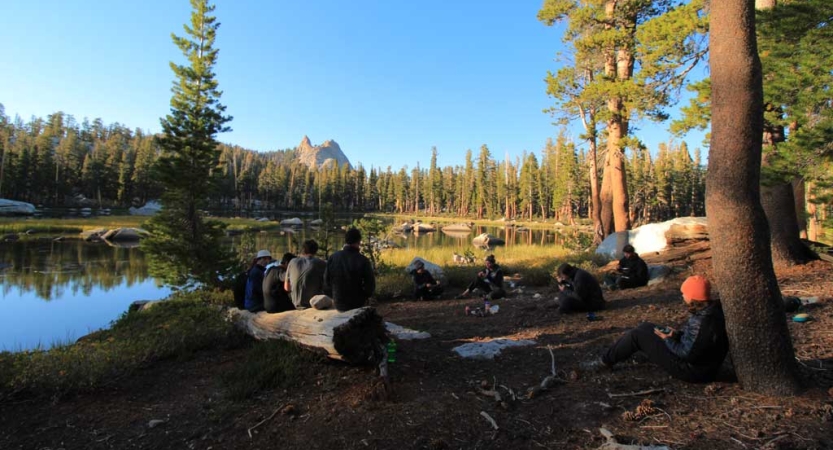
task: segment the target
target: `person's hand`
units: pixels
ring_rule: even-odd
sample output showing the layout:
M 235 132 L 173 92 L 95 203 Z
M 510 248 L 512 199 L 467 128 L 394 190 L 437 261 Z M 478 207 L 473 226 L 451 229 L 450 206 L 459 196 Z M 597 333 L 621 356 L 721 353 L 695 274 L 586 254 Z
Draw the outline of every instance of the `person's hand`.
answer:
M 484 278 L 485 276 L 485 272 L 481 271 L 477 273 L 479 278 Z
M 654 333 L 662 339 L 665 340 L 673 337 L 676 330 L 670 327 L 666 327 L 664 331 L 659 327 L 655 327 L 654 329 Z
M 560 284 L 559 282 L 558 287 L 560 291 L 564 291 L 566 287 L 566 285 L 561 283 Z

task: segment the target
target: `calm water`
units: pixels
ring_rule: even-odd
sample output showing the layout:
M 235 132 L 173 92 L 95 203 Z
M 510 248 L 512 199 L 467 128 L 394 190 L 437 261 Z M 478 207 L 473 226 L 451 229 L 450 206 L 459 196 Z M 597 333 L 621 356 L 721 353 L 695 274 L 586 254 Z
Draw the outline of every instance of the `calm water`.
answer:
M 55 343 L 71 341 L 106 326 L 124 312 L 133 301 L 160 299 L 169 296 L 170 290 L 161 286 L 149 276 L 144 256 L 138 248 L 120 248 L 101 243 L 88 243 L 75 238 L 54 243 L 49 237 L 35 240 L 0 243 L 0 350 L 17 350 L 51 346 Z M 507 241 L 507 245 L 524 244 L 546 245 L 563 244 L 564 237 L 552 231 L 517 231 L 511 228 L 475 227 L 470 234 L 449 235 L 439 231 L 431 233 L 395 235 L 390 238 L 397 246 L 407 248 L 427 248 L 443 246 L 461 253 L 472 246 L 471 241 L 478 233 L 486 232 Z M 229 238 L 225 245 L 235 251 L 240 247 L 267 248 L 278 257 L 285 251 L 298 249 L 302 241 L 309 238 L 321 239 L 318 231 L 302 229 L 295 232 L 273 231 Z M 336 239 L 339 249 L 342 241 L 339 235 Z

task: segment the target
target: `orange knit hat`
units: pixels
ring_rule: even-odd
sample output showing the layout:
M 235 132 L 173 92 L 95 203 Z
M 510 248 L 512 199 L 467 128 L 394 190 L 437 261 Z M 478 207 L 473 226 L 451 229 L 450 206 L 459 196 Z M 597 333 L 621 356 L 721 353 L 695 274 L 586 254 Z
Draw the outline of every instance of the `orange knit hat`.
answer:
M 695 275 L 687 278 L 681 286 L 681 293 L 692 301 L 706 301 L 710 300 L 710 292 L 711 288 L 710 283 L 705 277 L 699 275 Z

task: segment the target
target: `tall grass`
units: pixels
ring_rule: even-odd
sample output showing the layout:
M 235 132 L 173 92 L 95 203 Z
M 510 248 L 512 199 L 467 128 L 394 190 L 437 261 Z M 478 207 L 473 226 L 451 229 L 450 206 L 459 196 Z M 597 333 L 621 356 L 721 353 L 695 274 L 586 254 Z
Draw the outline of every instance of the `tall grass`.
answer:
M 148 217 L 142 216 L 128 216 L 99 216 L 84 218 L 0 218 L 0 235 L 15 233 L 46 234 L 71 234 L 101 228 L 141 227 Z M 280 228 L 280 223 L 272 221 L 263 223 L 253 219 L 239 218 L 212 218 L 227 224 L 229 230 L 247 231 L 270 230 Z
M 487 252 L 480 250 L 474 251 L 478 261 L 472 264 L 458 265 L 452 261 L 454 249 L 439 247 L 427 249 L 390 249 L 383 252 L 382 259 L 391 269 L 377 277 L 377 297 L 383 300 L 399 294 L 409 295 L 411 288 L 411 277 L 403 271 L 416 256 L 441 266 L 445 275 L 447 287 L 463 290 L 474 278 L 484 265 L 483 260 L 488 254 L 494 254 L 497 261 L 503 269 L 505 277 L 510 277 L 521 285 L 541 287 L 549 285 L 556 267 L 565 261 L 584 268 L 592 269 L 596 265 L 593 254 L 587 252 L 577 253 L 559 246 L 513 245 L 499 247 Z
M 502 227 L 508 223 L 498 218 L 486 218 L 482 219 L 464 218 L 455 215 L 449 216 L 431 216 L 415 214 L 394 214 L 372 213 L 367 216 L 389 219 L 398 225 L 402 222 L 413 220 L 419 220 L 426 223 L 438 223 L 440 226 L 458 223 L 468 223 L 472 222 L 477 225 Z M 517 225 L 522 225 L 532 229 L 551 229 L 556 222 L 554 219 L 544 219 L 537 218 L 531 220 L 519 219 L 512 222 Z M 577 225 L 588 225 L 593 223 L 588 219 L 577 218 Z
M 29 232 L 45 234 L 78 233 L 87 230 L 102 228 L 133 227 L 139 227 L 148 218 L 136 216 L 97 216 L 99 217 L 61 219 L 57 218 L 0 218 L 0 233 L 4 234 Z

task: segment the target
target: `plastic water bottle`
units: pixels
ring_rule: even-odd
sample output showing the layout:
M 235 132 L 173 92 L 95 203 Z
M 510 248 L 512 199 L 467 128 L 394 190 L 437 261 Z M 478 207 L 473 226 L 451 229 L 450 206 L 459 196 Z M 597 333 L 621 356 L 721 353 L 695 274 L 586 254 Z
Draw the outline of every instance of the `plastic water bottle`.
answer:
M 491 305 L 489 301 L 485 299 L 484 304 L 484 312 L 485 314 L 489 314 L 490 312 Z
M 388 363 L 392 363 L 396 362 L 396 354 L 397 344 L 394 339 L 390 339 L 386 345 L 387 353 L 387 359 Z

